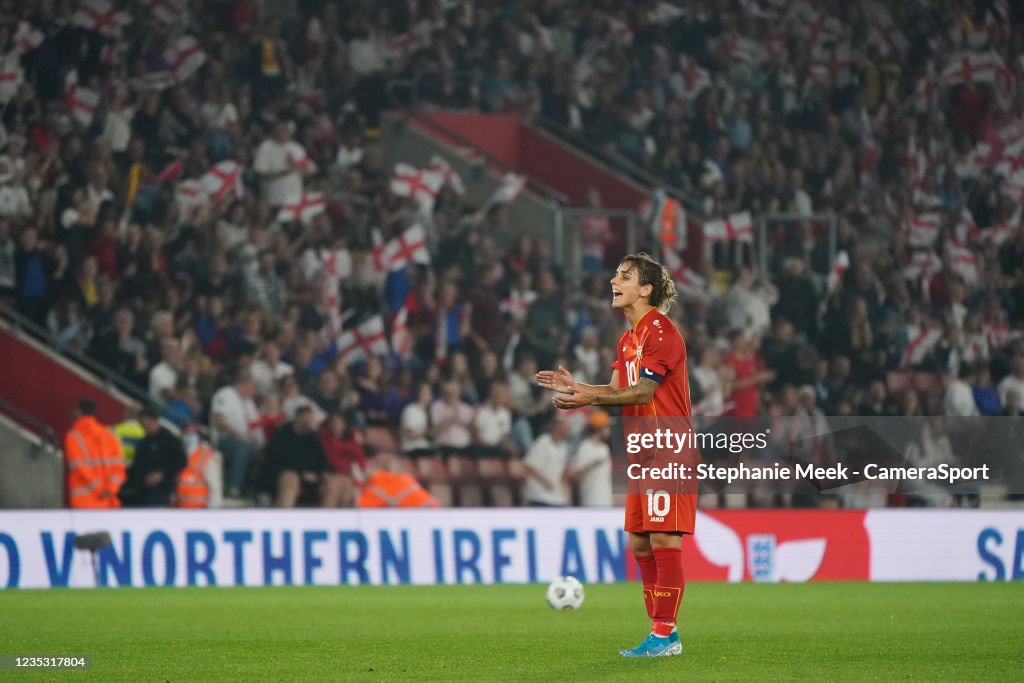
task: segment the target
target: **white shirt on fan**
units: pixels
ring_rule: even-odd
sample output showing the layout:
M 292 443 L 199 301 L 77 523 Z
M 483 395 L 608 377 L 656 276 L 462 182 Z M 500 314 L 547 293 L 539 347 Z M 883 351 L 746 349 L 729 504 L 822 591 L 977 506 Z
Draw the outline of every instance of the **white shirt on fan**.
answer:
M 271 138 L 263 141 L 257 149 L 254 161 L 254 168 L 258 174 L 272 174 L 291 171 L 273 179 L 261 179 L 264 198 L 270 205 L 276 208 L 291 200 L 302 197 L 303 191 L 302 173 L 293 169 L 293 164 L 307 156 L 301 145 L 293 141 L 279 143 Z
M 578 480 L 578 488 L 580 496 L 580 505 L 590 507 L 610 507 L 613 503 L 612 484 L 611 451 L 607 443 L 589 438 L 583 441 L 578 448 L 574 464 L 577 471 L 581 470 L 598 463 Z
M 234 434 L 242 434 L 247 436 L 251 443 L 262 444 L 262 432 L 255 426 L 259 419 L 259 412 L 253 400 L 243 397 L 233 385 L 228 385 L 218 390 L 213 396 L 211 404 L 211 424 L 214 443 L 225 437 L 236 438 Z M 220 433 L 214 426 L 213 416 L 218 413 L 222 415 L 227 426 L 232 430 L 232 434 Z
M 524 498 L 528 501 L 558 506 L 569 504 L 568 494 L 563 479 L 568 459 L 568 441 L 557 442 L 548 434 L 544 434 L 534 442 L 524 459 L 525 463 L 554 483 L 554 489 L 549 489 L 534 476 L 528 476 L 524 485 Z

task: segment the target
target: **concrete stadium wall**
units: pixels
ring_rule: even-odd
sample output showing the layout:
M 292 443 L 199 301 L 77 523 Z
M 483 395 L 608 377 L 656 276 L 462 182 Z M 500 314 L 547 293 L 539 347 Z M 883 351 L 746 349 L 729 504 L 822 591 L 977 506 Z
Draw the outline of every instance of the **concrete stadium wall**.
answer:
M 420 167 L 426 166 L 435 153 L 446 159 L 461 177 L 467 189 L 467 201 L 474 206 L 482 206 L 499 186 L 502 175 L 498 170 L 488 168 L 482 162 L 447 144 L 410 121 L 404 115 L 393 112 L 384 113 L 381 126 L 384 155 L 389 168 L 401 161 Z M 513 230 L 512 234 L 495 236 L 500 246 L 508 246 L 518 232 L 525 232 L 538 239 L 550 242 L 554 239 L 555 218 L 558 204 L 528 189 L 509 207 L 510 221 Z M 574 228 L 571 235 L 566 235 L 566 242 L 573 242 L 577 240 Z
M 63 504 L 63 481 L 64 463 L 59 450 L 43 443 L 40 439 L 0 414 L 0 486 L 0 509 L 21 508 L 60 508 Z

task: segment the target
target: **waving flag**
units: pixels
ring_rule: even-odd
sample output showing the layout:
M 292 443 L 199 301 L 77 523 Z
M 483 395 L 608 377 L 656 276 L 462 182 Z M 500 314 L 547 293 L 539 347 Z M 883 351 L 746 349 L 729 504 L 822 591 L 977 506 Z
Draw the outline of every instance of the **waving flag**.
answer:
M 696 299 L 707 299 L 707 281 L 695 271 L 688 267 L 685 262 L 675 250 L 665 250 L 664 255 L 664 261 L 665 265 L 680 291 L 688 297 Z
M 100 100 L 100 93 L 92 89 L 80 86 L 75 82 L 70 82 L 65 92 L 67 104 L 74 119 L 83 126 L 91 125 L 95 112 Z
M 514 202 L 521 194 L 525 188 L 526 184 L 526 180 L 525 176 L 509 172 L 502 177 L 501 184 L 492 196 L 489 203 L 492 204 L 508 204 Z
M 672 79 L 674 89 L 685 101 L 692 101 L 705 89 L 712 85 L 710 73 L 702 67 L 691 56 L 683 54 L 680 58 L 680 70 Z
M 217 204 L 222 206 L 229 200 L 242 197 L 244 193 L 241 175 L 243 168 L 235 161 L 226 160 L 218 163 L 202 176 L 200 183 L 203 189 Z
M 970 249 L 956 244 L 951 243 L 947 245 L 947 255 L 953 270 L 959 274 L 967 285 L 972 285 L 976 283 L 978 279 L 977 257 Z
M 744 212 L 734 214 L 725 219 L 712 220 L 704 222 L 703 231 L 705 241 L 710 243 L 732 241 L 752 242 L 754 238 L 753 224 L 750 212 Z
M 326 212 L 326 200 L 321 192 L 306 192 L 301 197 L 285 202 L 279 211 L 277 221 L 283 223 L 301 223 L 308 226 L 315 217 Z
M 434 203 L 439 192 L 445 181 L 444 174 L 427 169 L 418 169 L 410 164 L 400 163 L 395 165 L 395 172 L 390 181 L 390 189 L 393 194 L 411 199 L 419 204 L 421 210 L 428 213 L 432 211 Z
M 379 271 L 387 270 L 392 271 L 401 270 L 414 263 L 430 265 L 430 256 L 426 240 L 426 233 L 421 225 L 416 224 L 374 251 L 374 267 Z
M 1001 58 L 995 52 L 975 52 L 961 53 L 953 58 L 943 70 L 940 77 L 942 83 L 946 86 L 957 85 L 971 81 L 979 83 L 990 83 L 997 84 L 1001 87 L 1009 88 L 1012 84 L 1012 75 Z
M 428 171 L 439 173 L 444 177 L 444 185 L 448 187 L 459 196 L 463 196 L 467 190 L 460 176 L 445 159 L 440 156 L 435 154 L 431 159 L 428 167 Z
M 24 80 L 24 73 L 20 64 L 20 60 L 16 54 L 11 53 L 0 58 L 0 103 L 5 103 L 11 100 L 18 90 Z
M 903 274 L 906 279 L 921 282 L 922 284 L 934 275 L 942 271 L 942 263 L 938 255 L 930 251 L 922 251 L 914 254 L 910 261 L 903 269 Z
M 936 213 L 926 213 L 917 215 L 913 218 L 909 225 L 909 241 L 912 246 L 917 247 L 930 247 L 934 245 L 939 233 L 942 221 L 941 215 Z
M 386 337 L 383 316 L 376 315 L 356 327 L 343 332 L 336 341 L 337 356 L 344 364 L 349 365 L 365 360 L 371 355 L 384 356 L 388 354 L 390 349 Z
M 31 52 L 40 46 L 46 38 L 45 34 L 31 23 L 23 20 L 19 22 L 14 38 L 17 49 L 23 53 Z
M 151 16 L 164 26 L 170 26 L 183 20 L 186 15 L 186 11 L 185 0 L 146 0 L 146 6 Z
M 208 196 L 199 181 L 192 179 L 179 182 L 175 189 L 175 199 L 182 217 L 186 220 L 190 220 L 194 218 L 201 207 L 205 205 L 208 200 Z
M 412 349 L 412 338 L 409 333 L 407 324 L 408 314 L 407 308 L 404 305 L 393 318 L 391 325 L 391 337 L 390 335 L 392 353 L 403 359 L 407 359 L 411 353 Z
M 164 52 L 164 59 L 168 63 L 176 81 L 181 84 L 186 81 L 200 69 L 206 61 L 206 55 L 194 37 L 188 36 L 181 36 Z
M 911 338 L 901 359 L 901 367 L 908 368 L 920 365 L 942 337 L 941 329 L 930 327 L 921 327 L 917 330 L 911 329 Z
M 119 38 L 123 29 L 132 21 L 128 13 L 118 11 L 117 6 L 110 0 L 79 0 L 78 7 L 71 17 L 72 24 L 108 37 Z
M 827 290 L 830 295 L 837 290 L 841 283 L 846 270 L 850 267 L 850 260 L 847 250 L 840 250 L 837 254 L 831 271 L 827 280 Z

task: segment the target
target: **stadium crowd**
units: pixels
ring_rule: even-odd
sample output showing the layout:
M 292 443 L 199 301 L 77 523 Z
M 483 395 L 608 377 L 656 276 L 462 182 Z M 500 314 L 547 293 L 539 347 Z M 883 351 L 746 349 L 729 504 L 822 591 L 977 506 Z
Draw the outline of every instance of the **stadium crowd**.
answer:
M 623 322 L 610 311 L 607 278 L 619 255 L 605 251 L 610 225 L 597 209 L 581 226 L 588 258 L 582 280 L 570 279 L 548 245 L 516 230 L 502 201 L 469 206 L 451 178 L 426 207 L 398 193 L 383 157 L 378 122 L 390 78 L 414 79 L 420 98 L 437 105 L 517 112 L 603 142 L 604 157 L 638 166 L 696 198 L 701 220 L 785 211 L 799 217 L 770 232 L 768 271 L 748 261 L 729 275 L 730 284 L 686 296 L 672 314 L 687 338 L 694 404 L 701 415 L 798 419 L 813 429 L 828 415 L 1020 415 L 1024 384 L 1024 236 L 1020 229 L 1024 44 L 1017 2 L 813 3 L 797 1 L 615 2 L 293 2 L 154 0 L 138 3 L 84 0 L 76 6 L 38 0 L 0 25 L 3 144 L 0 160 L 0 297 L 47 330 L 54 344 L 86 353 L 145 390 L 172 423 L 209 425 L 212 444 L 224 455 L 227 496 L 351 505 L 367 468 L 408 469 L 444 504 L 611 502 L 607 414 L 558 415 L 532 379 L 538 368 L 565 364 L 581 381 L 606 382 Z M 819 216 L 836 215 L 838 257 L 832 258 Z M 401 269 L 381 262 L 403 244 Z M 409 230 L 420 230 L 425 248 L 405 245 Z M 714 259 L 696 266 L 711 281 Z M 578 483 L 575 499 L 562 480 Z

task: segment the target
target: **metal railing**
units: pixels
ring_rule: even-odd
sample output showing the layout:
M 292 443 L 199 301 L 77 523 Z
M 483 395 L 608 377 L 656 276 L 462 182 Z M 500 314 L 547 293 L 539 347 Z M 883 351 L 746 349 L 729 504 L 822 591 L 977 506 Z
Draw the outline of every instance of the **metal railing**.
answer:
M 0 398 L 0 414 L 4 415 L 12 421 L 33 434 L 41 440 L 44 444 L 55 448 L 60 449 L 60 444 L 56 434 L 51 427 L 37 420 L 1 397 Z
M 398 113 L 407 126 L 409 121 L 413 121 L 418 125 L 425 127 L 463 148 L 471 149 L 474 156 L 480 159 L 482 166 L 486 168 L 495 167 L 504 173 L 513 172 L 518 172 L 517 168 L 492 155 L 463 137 L 459 133 L 448 127 L 442 125 L 429 117 L 417 115 L 415 111 L 404 110 Z M 558 204 L 564 204 L 569 202 L 569 198 L 554 188 L 527 175 L 527 188 Z
M 110 368 L 84 353 L 71 348 L 57 346 L 52 343 L 50 332 L 7 305 L 0 304 L 0 318 L 7 322 L 13 331 L 22 333 L 45 346 L 52 354 L 64 358 L 88 373 L 95 382 L 106 390 L 123 394 L 131 401 L 145 404 L 149 401 L 147 391 L 123 377 Z

